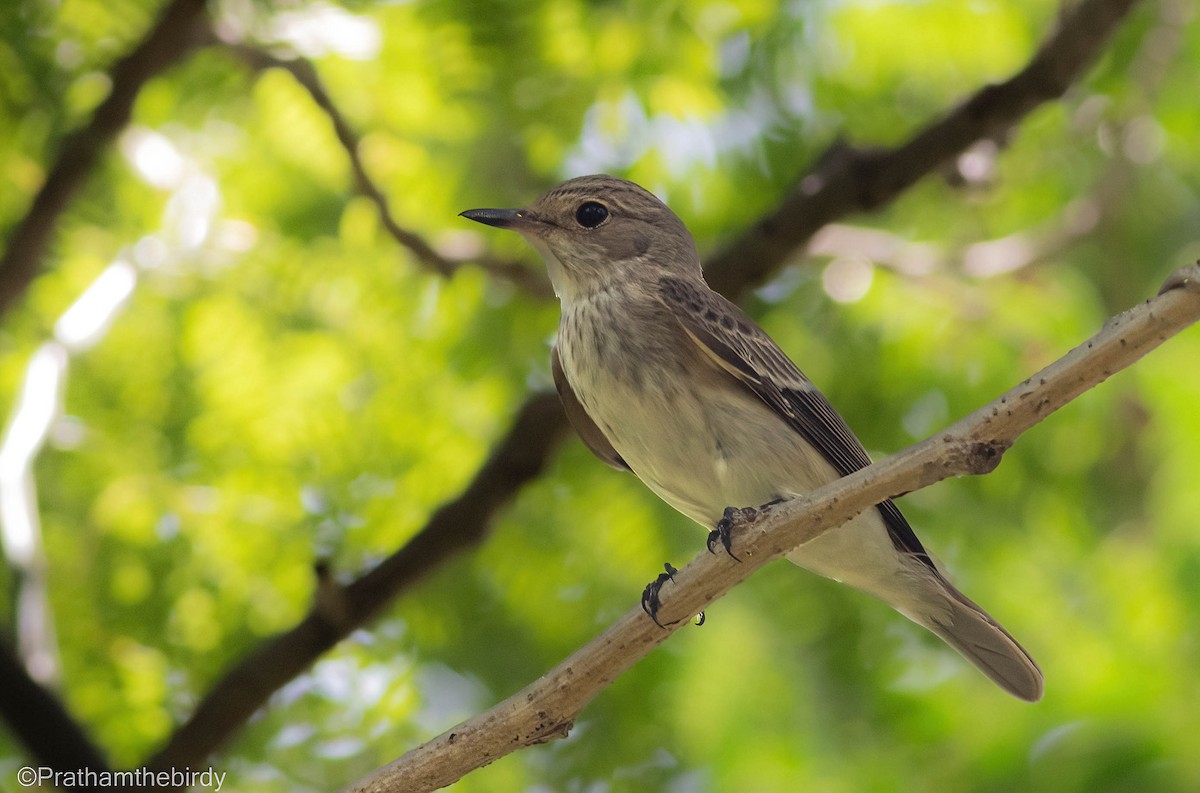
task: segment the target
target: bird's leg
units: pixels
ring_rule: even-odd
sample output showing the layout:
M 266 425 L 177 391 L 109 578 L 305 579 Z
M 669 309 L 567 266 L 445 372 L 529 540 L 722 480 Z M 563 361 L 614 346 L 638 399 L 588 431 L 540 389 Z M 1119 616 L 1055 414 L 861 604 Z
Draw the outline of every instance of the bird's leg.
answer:
M 719 541 L 730 557 L 740 562 L 742 560 L 732 552 L 732 534 L 735 529 L 755 522 L 761 514 L 769 512 L 771 507 L 783 502 L 784 498 L 780 497 L 761 505 L 756 509 L 752 507 L 727 507 L 724 512 L 723 517 L 718 521 L 714 530 L 709 533 L 706 544 L 710 553 L 715 553 L 715 547 Z
M 760 516 L 770 511 L 771 507 L 783 502 L 785 498 L 779 497 L 756 508 L 750 507 L 727 507 L 721 519 L 707 537 L 707 547 L 710 553 L 715 553 L 716 543 L 720 543 L 730 557 L 739 562 L 742 560 L 732 552 L 732 534 L 734 530 L 757 521 Z M 665 563 L 663 573 L 645 587 L 641 600 L 642 608 L 660 628 L 665 628 L 664 624 L 658 619 L 657 614 L 660 607 L 660 590 L 667 581 L 674 581 L 674 574 L 679 571 L 669 563 Z M 702 611 L 698 616 L 697 625 L 703 625 L 706 617 Z
M 665 572 L 659 574 L 657 578 L 646 586 L 642 594 L 641 603 L 643 609 L 660 628 L 665 628 L 656 615 L 660 606 L 659 594 L 662 586 L 668 581 L 674 581 L 674 574 L 679 571 L 667 562 L 664 566 Z

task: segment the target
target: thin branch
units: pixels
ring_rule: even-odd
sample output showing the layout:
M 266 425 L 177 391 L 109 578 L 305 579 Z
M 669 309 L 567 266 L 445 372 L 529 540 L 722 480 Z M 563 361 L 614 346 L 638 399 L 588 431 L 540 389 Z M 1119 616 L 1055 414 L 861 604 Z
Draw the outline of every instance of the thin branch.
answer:
M 1097 58 L 1105 45 L 1137 0 L 1084 0 L 1063 16 L 1056 32 L 1047 38 L 1027 66 L 1004 82 L 985 86 L 963 103 L 895 149 L 859 149 L 842 142 L 835 143 L 781 204 L 707 262 L 706 279 L 714 290 L 730 294 L 761 281 L 801 247 L 823 225 L 853 213 L 877 209 L 978 141 L 991 138 L 1011 127 L 1041 105 L 1062 96 Z
M 172 0 L 139 44 L 113 66 L 110 74 L 111 91 L 95 110 L 87 125 L 64 137 L 56 160 L 26 213 L 9 234 L 0 258 L 0 315 L 25 292 L 39 270 L 48 244 L 60 218 L 118 132 L 129 122 L 134 102 L 145 83 L 180 61 L 196 47 L 212 41 L 206 21 L 206 0 Z
M 327 91 L 311 61 L 300 57 L 282 58 L 258 47 L 236 44 L 228 47 L 252 68 L 259 71 L 274 68 L 285 70 L 307 91 L 315 103 L 329 118 L 339 142 L 349 158 L 357 191 L 375 205 L 384 228 L 400 245 L 408 250 L 423 267 L 446 278 L 466 264 L 473 264 L 537 297 L 547 299 L 553 296 L 546 279 L 540 271 L 515 261 L 502 260 L 486 255 L 462 259 L 448 257 L 439 252 L 419 234 L 401 225 L 392 213 L 387 197 L 368 172 L 359 150 L 360 138 Z
M 1200 266 L 1193 265 L 1173 273 L 1158 296 L 1110 320 L 1099 333 L 1018 386 L 934 436 L 807 495 L 743 518 L 735 540 L 741 564 L 724 555 L 704 552 L 674 576 L 674 585 L 666 588 L 661 630 L 637 605 L 597 637 L 526 688 L 482 714 L 460 724 L 346 789 L 350 793 L 413 793 L 447 786 L 470 772 L 520 748 L 566 736 L 582 709 L 611 683 L 681 627 L 764 564 L 778 558 L 880 502 L 955 476 L 986 474 L 994 469 L 1018 436 L 1089 389 L 1141 358 L 1168 338 L 1200 319 Z
M 566 422 L 555 394 L 536 394 L 523 405 L 506 437 L 501 441 L 469 486 L 455 499 L 439 508 L 423 529 L 402 548 L 367 573 L 345 586 L 338 586 L 323 569 L 319 569 L 318 594 L 311 612 L 294 628 L 271 639 L 243 659 L 213 686 L 189 719 L 172 735 L 167 744 L 143 765 L 155 770 L 194 766 L 214 751 L 283 685 L 301 673 L 323 653 L 378 614 L 396 596 L 417 583 L 453 555 L 482 541 L 489 531 L 495 514 L 505 506 L 525 483 L 535 478 L 566 433 Z

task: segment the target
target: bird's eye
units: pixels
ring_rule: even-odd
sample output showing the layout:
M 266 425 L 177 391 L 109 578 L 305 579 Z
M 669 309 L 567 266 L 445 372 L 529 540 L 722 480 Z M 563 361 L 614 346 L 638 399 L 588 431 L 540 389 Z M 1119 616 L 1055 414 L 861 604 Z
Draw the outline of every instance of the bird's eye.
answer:
M 585 228 L 595 228 L 602 224 L 609 216 L 609 212 L 606 206 L 598 202 L 592 201 L 588 201 L 581 204 L 577 210 L 575 216 L 578 223 Z

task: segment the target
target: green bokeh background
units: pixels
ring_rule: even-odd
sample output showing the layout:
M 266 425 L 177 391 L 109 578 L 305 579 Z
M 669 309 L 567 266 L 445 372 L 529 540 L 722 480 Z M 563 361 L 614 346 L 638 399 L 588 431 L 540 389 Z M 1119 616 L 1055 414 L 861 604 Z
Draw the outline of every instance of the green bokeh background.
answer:
M 141 764 L 227 667 L 304 615 L 313 598 L 315 558 L 348 577 L 400 546 L 468 482 L 531 388 L 546 388 L 557 304 L 474 267 L 433 276 L 383 231 L 373 205 L 355 194 L 349 161 L 325 115 L 286 71 L 252 72 L 225 47 L 211 47 L 148 84 L 123 135 L 63 219 L 42 273 L 0 326 L 0 405 L 15 403 L 30 356 L 81 291 L 119 255 L 139 264 L 139 286 L 102 341 L 71 359 L 64 418 L 35 467 L 65 702 L 118 767 Z M 783 563 L 769 566 L 616 682 L 586 710 L 567 740 L 516 753 L 466 777 L 454 791 L 614 791 L 1194 791 L 1200 789 L 1200 484 L 1200 332 L 1192 329 L 1023 436 L 993 475 L 944 483 L 902 500 L 911 521 L 960 586 L 1005 623 L 1045 668 L 1048 694 L 1035 706 L 1014 701 L 887 607 Z M 541 268 L 523 242 L 456 218 L 468 206 L 518 206 L 566 176 L 606 170 L 638 181 L 667 199 L 711 253 L 774 205 L 833 140 L 895 145 L 984 83 L 1004 79 L 1023 65 L 1058 17 L 1051 2 L 679 0 L 265 4 L 231 1 L 213 6 L 226 31 L 311 56 L 332 97 L 362 137 L 361 156 L 401 223 L 449 253 L 484 249 Z M 1200 118 L 1195 102 L 1200 40 L 1193 1 L 1143 2 L 1084 81 L 959 169 L 930 177 L 878 213 L 844 219 L 851 239 L 873 231 L 891 247 L 871 256 L 848 248 L 798 256 L 742 302 L 832 399 L 875 456 L 903 448 L 999 394 L 1094 332 L 1107 317 L 1154 293 L 1169 271 L 1200 257 Z M 476 550 L 454 560 L 294 681 L 212 762 L 236 790 L 321 791 L 338 787 L 519 689 L 631 607 L 664 560 L 690 560 L 704 535 L 629 477 L 606 469 L 573 437 Z M 65 133 L 81 125 L 108 90 L 107 70 L 153 23 L 159 4 L 136 0 L 17 1 L 0 14 L 0 230 L 22 217 Z M 161 142 L 216 193 L 207 232 L 189 246 L 196 190 L 159 182 L 135 165 L 148 140 Z M 28 761 L 19 743 L 0 732 L 0 788 Z M 7 633 L 16 622 L 11 571 L 0 566 L 0 610 Z M 845 272 L 871 276 L 849 300 L 830 298 Z M 988 249 L 1013 270 L 978 267 Z

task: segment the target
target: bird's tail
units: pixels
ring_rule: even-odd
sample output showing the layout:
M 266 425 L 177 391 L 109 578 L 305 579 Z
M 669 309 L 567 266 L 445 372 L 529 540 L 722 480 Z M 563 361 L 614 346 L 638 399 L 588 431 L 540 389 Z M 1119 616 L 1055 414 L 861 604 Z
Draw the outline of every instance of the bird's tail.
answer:
M 976 604 L 951 585 L 926 556 L 898 551 L 870 512 L 797 548 L 789 556 L 790 560 L 816 573 L 842 582 L 881 600 L 941 638 L 1001 687 L 1018 698 L 1029 701 L 1039 700 L 1043 692 L 1043 676 L 1038 666 L 1010 634 Z
M 1016 640 L 988 614 L 939 575 L 925 577 L 923 604 L 905 610 L 909 617 L 938 636 L 1002 688 L 1022 700 L 1038 701 L 1043 693 L 1043 675 L 1037 664 Z

